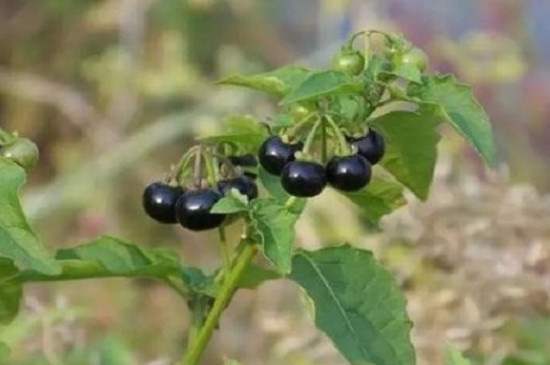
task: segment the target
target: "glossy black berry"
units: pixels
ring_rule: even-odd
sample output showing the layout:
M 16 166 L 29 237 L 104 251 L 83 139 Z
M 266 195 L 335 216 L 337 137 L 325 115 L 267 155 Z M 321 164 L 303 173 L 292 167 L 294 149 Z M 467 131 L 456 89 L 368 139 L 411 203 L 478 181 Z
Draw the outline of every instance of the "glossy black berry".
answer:
M 280 175 L 285 165 L 295 160 L 294 154 L 298 151 L 302 149 L 303 145 L 301 142 L 290 144 L 284 143 L 279 136 L 271 136 L 262 143 L 259 152 L 259 161 L 262 167 L 268 172 L 275 175 Z
M 379 162 L 382 158 L 384 154 L 385 150 L 385 144 L 383 136 L 375 131 L 371 129 L 368 134 L 362 137 L 358 138 L 348 137 L 347 139 L 349 143 L 357 148 L 357 152 L 368 160 L 373 165 Z
M 255 167 L 259 164 L 255 156 L 251 154 L 244 154 L 246 155 L 234 156 L 229 156 L 228 158 L 230 161 L 234 166 L 249 167 Z
M 225 214 L 214 214 L 209 212 L 214 205 L 222 196 L 218 191 L 211 189 L 199 189 L 201 190 L 189 191 L 182 195 L 176 202 L 176 218 L 180 225 L 190 230 L 197 231 L 209 230 L 220 226 L 225 218 Z
M 368 160 L 359 154 L 355 154 L 356 155 L 342 157 L 336 156 L 330 160 L 326 168 L 327 180 L 334 187 L 343 191 L 356 191 L 361 189 L 367 185 L 371 178 L 371 165 Z
M 174 187 L 161 182 L 154 182 L 145 189 L 142 196 L 142 203 L 145 211 L 150 217 L 159 222 L 169 224 L 176 223 L 175 208 L 176 202 L 183 193 L 183 189 L 180 187 Z
M 235 189 L 247 197 L 249 201 L 258 197 L 258 189 L 256 184 L 249 176 L 243 175 L 236 178 L 227 180 L 223 180 L 218 183 L 218 188 L 220 192 L 223 196 L 230 194 L 231 189 Z
M 284 188 L 290 195 L 298 197 L 312 197 L 321 193 L 325 187 L 327 183 L 325 168 L 321 165 L 317 163 L 308 161 L 293 161 L 285 165 L 281 174 L 281 183 Z

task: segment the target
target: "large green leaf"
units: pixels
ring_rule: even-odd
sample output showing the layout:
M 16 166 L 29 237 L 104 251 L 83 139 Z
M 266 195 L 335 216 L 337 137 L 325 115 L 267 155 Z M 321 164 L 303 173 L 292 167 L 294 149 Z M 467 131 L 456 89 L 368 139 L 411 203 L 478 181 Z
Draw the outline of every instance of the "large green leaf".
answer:
M 176 254 L 163 249 L 145 249 L 113 237 L 103 236 L 91 242 L 69 249 L 63 249 L 58 251 L 56 258 L 63 268 L 62 273 L 56 276 L 45 276 L 33 271 L 25 271 L 22 278 L 26 281 L 50 281 L 84 279 L 106 277 L 147 277 L 161 279 L 171 276 L 178 276 L 180 272 L 179 260 Z
M 11 322 L 16 316 L 19 310 L 20 301 L 22 296 L 22 285 L 20 279 L 20 272 L 11 260 L 0 258 L 0 323 L 6 324 Z
M 21 207 L 18 194 L 20 189 L 25 182 L 25 174 L 23 169 L 16 164 L 0 156 L 0 257 L 10 258 L 20 270 L 31 269 L 44 274 L 51 275 L 58 274 L 61 270 L 42 244 L 26 219 Z
M 358 207 L 367 220 L 373 224 L 377 224 L 381 217 L 390 213 L 396 209 L 404 205 L 406 202 L 403 196 L 403 188 L 398 183 L 375 176 L 371 181 L 367 187 L 357 192 L 347 193 L 344 195 L 348 198 Z
M 275 200 L 270 198 L 253 200 L 249 214 L 253 227 L 253 235 L 256 240 L 261 243 L 265 255 L 268 259 L 275 267 L 280 274 L 288 274 L 291 269 L 291 263 L 294 246 L 295 236 L 295 225 L 299 215 L 292 212 L 286 207 Z
M 353 77 L 345 73 L 331 70 L 312 73 L 300 84 L 289 92 L 280 103 L 287 104 L 303 101 L 338 92 L 361 91 L 362 87 Z
M 304 288 L 315 304 L 315 320 L 317 327 L 325 333 L 352 365 L 369 364 L 378 365 L 415 365 L 415 352 L 410 340 L 411 323 L 407 316 L 405 299 L 389 273 L 375 261 L 371 252 L 347 246 L 325 248 L 314 252 L 300 251 L 294 257 L 291 278 Z
M 445 365 L 471 365 L 471 362 L 467 359 L 453 346 L 449 345 L 446 350 L 445 359 Z
M 409 96 L 418 99 L 423 102 L 438 105 L 442 114 L 453 126 L 462 135 L 470 142 L 489 165 L 494 165 L 496 162 L 496 154 L 491 125 L 488 117 L 483 108 L 475 98 L 470 87 L 466 85 L 458 83 L 451 74 L 444 76 L 437 76 L 427 77 L 423 85 L 411 84 L 408 91 Z
M 281 96 L 285 94 L 292 88 L 303 81 L 311 71 L 305 68 L 297 66 L 286 66 L 270 72 L 252 75 L 239 75 L 231 76 L 218 82 L 218 84 L 228 85 L 241 86 Z
M 386 152 L 382 164 L 391 173 L 421 199 L 425 200 L 429 194 L 429 190 L 433 177 L 437 154 L 437 144 L 439 140 L 439 135 L 436 131 L 440 118 L 437 114 L 432 112 L 434 108 L 420 108 L 417 112 L 397 111 L 391 112 L 376 119 L 372 122 L 372 126 L 384 136 L 386 144 Z

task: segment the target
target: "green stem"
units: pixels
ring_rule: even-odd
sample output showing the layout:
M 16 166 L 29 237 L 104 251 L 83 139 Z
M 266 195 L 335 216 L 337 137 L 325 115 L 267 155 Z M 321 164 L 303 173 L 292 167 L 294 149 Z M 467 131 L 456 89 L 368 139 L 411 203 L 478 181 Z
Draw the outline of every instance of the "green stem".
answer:
M 322 119 L 317 119 L 317 120 L 314 125 L 310 131 L 304 144 L 304 146 L 302 152 L 305 154 L 309 154 L 309 151 L 315 139 L 315 136 L 318 129 L 322 123 Z
M 297 132 L 311 121 L 313 117 L 319 115 L 315 112 L 312 112 L 305 117 L 296 124 L 289 129 L 288 134 L 290 136 L 294 137 Z
M 213 156 L 208 152 L 210 151 L 202 151 L 204 159 L 207 172 L 207 179 L 209 183 L 211 186 L 215 186 L 217 182 L 218 178 L 216 171 L 214 167 Z
M 175 178 L 180 185 L 186 176 L 185 173 L 189 163 L 190 159 L 199 147 L 200 146 L 193 146 L 184 154 L 180 158 L 177 164 L 173 168 L 169 175 L 167 176 L 166 181 L 169 182 Z
M 340 129 L 334 120 L 330 115 L 326 114 L 325 116 L 326 120 L 329 124 L 336 136 L 338 141 L 338 145 L 341 153 L 344 155 L 350 154 L 351 153 L 351 149 L 346 140 L 344 135 L 340 130 Z
M 353 46 L 354 41 L 360 36 L 365 35 L 369 36 L 369 32 L 365 31 L 359 31 L 359 32 L 352 34 L 346 43 L 351 49 Z
M 321 122 L 321 155 L 322 163 L 325 164 L 327 163 L 327 136 L 326 123 L 324 119 L 322 119 Z
M 296 202 L 297 198 L 293 196 L 292 196 L 290 197 L 289 197 L 285 203 L 284 207 L 288 209 L 289 208 Z
M 181 365 L 197 365 L 212 335 L 218 324 L 220 317 L 230 301 L 235 291 L 242 276 L 257 252 L 257 247 L 249 242 L 245 242 L 244 248 L 235 259 L 234 263 L 227 275 L 226 279 L 218 294 L 218 295 L 199 332 L 186 354 L 182 359 Z

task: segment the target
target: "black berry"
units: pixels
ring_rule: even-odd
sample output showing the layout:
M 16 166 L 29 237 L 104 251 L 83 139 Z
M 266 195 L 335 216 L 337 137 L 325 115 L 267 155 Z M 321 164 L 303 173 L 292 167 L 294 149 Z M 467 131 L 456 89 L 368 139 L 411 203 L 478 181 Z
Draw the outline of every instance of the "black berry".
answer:
M 225 214 L 214 214 L 209 212 L 214 205 L 222 196 L 220 193 L 212 189 L 199 189 L 201 190 L 190 191 L 185 193 L 176 201 L 176 218 L 180 225 L 190 230 L 197 231 L 209 230 L 220 226 L 225 218 Z
M 151 184 L 144 190 L 142 198 L 142 203 L 145 211 L 150 217 L 159 222 L 169 224 L 176 223 L 175 208 L 176 202 L 183 193 L 183 189 L 180 187 L 174 187 L 161 182 L 155 182 Z
M 371 178 L 371 165 L 368 160 L 359 154 L 355 154 L 356 155 L 342 157 L 334 156 L 329 162 L 326 169 L 327 179 L 332 186 L 343 191 L 356 191 L 361 189 L 368 184 Z
M 271 136 L 262 143 L 259 152 L 259 161 L 262 167 L 268 172 L 275 175 L 280 175 L 285 165 L 290 162 L 295 160 L 294 154 L 298 151 L 302 149 L 303 145 L 301 142 L 290 144 L 284 143 L 279 136 Z
M 290 195 L 298 197 L 312 197 L 321 193 L 325 187 L 327 183 L 325 168 L 321 165 L 317 163 L 308 161 L 292 161 L 285 166 L 281 174 L 281 181 L 284 188 Z
M 246 155 L 234 156 L 229 156 L 228 158 L 232 164 L 236 166 L 249 167 L 255 167 L 259 164 L 255 156 L 251 154 L 244 154 Z
M 382 158 L 384 154 L 385 150 L 385 144 L 383 136 L 375 131 L 371 129 L 368 134 L 359 138 L 347 137 L 349 143 L 357 148 L 357 152 L 368 160 L 373 165 L 379 162 Z
M 247 197 L 249 201 L 258 197 L 258 189 L 256 184 L 249 176 L 243 175 L 236 178 L 227 180 L 223 180 L 218 183 L 218 188 L 221 194 L 225 196 L 230 193 L 231 189 L 235 189 Z

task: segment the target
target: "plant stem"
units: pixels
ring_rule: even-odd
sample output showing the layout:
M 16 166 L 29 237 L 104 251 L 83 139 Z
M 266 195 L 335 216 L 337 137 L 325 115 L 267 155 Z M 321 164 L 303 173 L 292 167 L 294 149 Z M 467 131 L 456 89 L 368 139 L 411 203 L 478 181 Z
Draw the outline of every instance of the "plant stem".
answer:
M 302 152 L 307 155 L 312 145 L 315 140 L 315 136 L 317 132 L 317 130 L 322 123 L 321 119 L 317 119 L 315 123 L 310 131 L 304 144 L 304 146 Z
M 321 159 L 324 166 L 327 162 L 327 136 L 326 123 L 325 119 L 322 119 L 321 124 Z
M 185 177 L 186 168 L 187 168 L 190 160 L 193 155 L 200 147 L 196 145 L 192 147 L 184 154 L 180 158 L 177 164 L 173 167 L 171 172 L 167 175 L 166 181 L 169 182 L 175 178 L 178 183 L 182 183 Z
M 207 172 L 207 179 L 209 183 L 211 186 L 215 186 L 218 179 L 218 178 L 214 165 L 213 157 L 210 153 L 210 151 L 206 151 L 202 150 L 204 159 Z
M 316 112 L 312 112 L 298 122 L 288 130 L 288 135 L 294 137 L 297 132 L 303 127 L 309 123 L 313 117 L 318 115 Z
M 193 174 L 193 178 L 194 184 L 196 188 L 200 188 L 201 187 L 202 179 L 202 145 L 195 153 L 194 157 L 195 157 L 194 163 Z
M 234 263 L 228 273 L 223 285 L 220 289 L 219 293 L 198 334 L 185 355 L 182 359 L 181 365 L 197 365 L 215 329 L 224 310 L 225 310 L 233 295 L 243 274 L 257 252 L 257 247 L 250 242 L 245 242 L 243 249 L 235 259 Z
M 325 116 L 326 120 L 329 124 L 329 125 L 333 130 L 338 140 L 338 145 L 340 152 L 344 155 L 351 153 L 351 150 L 346 140 L 344 135 L 340 130 L 338 126 L 330 115 L 326 114 Z

